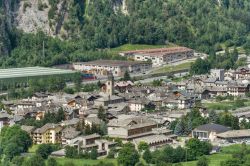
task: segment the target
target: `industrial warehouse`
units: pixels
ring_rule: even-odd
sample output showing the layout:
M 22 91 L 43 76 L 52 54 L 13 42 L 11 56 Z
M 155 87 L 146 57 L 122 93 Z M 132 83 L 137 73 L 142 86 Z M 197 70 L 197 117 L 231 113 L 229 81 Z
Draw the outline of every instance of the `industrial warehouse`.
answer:
M 131 73 L 137 73 L 141 72 L 142 73 L 147 71 L 151 69 L 152 68 L 152 64 L 150 62 L 146 62 L 140 61 L 142 62 L 134 61 L 127 61 L 109 60 L 95 60 L 97 61 L 85 62 L 78 62 L 73 64 L 74 69 L 79 71 L 93 74 L 98 75 L 107 75 L 110 71 L 112 72 L 114 76 L 123 76 L 126 71 L 130 72 Z
M 71 70 L 65 70 L 52 68 L 40 67 L 27 67 L 23 68 L 19 68 L 1 69 L 0 72 L 0 87 L 6 86 L 10 86 L 18 84 L 27 84 L 30 79 L 36 79 L 42 77 L 44 78 L 53 76 L 64 78 L 68 80 L 76 74 L 76 72 Z
M 191 58 L 194 56 L 194 50 L 184 47 L 172 47 L 170 48 L 165 48 L 151 49 L 139 50 L 131 51 L 127 51 L 119 53 L 122 56 L 130 57 L 134 59 L 136 61 L 151 61 L 153 65 L 154 66 L 158 66 L 166 64 L 183 60 Z

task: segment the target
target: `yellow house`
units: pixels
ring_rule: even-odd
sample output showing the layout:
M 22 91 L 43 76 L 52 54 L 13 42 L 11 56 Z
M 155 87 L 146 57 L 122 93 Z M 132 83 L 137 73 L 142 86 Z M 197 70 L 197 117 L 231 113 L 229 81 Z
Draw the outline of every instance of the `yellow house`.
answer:
M 36 144 L 45 144 L 50 143 L 54 144 L 57 143 L 61 143 L 61 132 L 63 128 L 60 125 L 51 123 L 48 123 L 43 126 L 44 127 L 38 128 L 32 133 L 33 143 Z

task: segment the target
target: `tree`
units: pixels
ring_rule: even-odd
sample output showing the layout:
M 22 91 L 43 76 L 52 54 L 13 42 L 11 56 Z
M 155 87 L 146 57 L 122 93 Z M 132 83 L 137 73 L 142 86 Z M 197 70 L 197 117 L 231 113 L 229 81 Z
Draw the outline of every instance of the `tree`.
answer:
M 114 158 L 116 153 L 117 153 L 116 149 L 115 148 L 111 148 L 109 151 L 108 156 L 107 154 L 107 158 Z
M 149 146 L 146 142 L 142 141 L 141 141 L 138 146 L 138 151 L 141 152 L 145 151 L 145 150 L 149 149 Z
M 21 166 L 24 161 L 24 157 L 20 156 L 15 156 L 12 160 L 12 164 L 16 166 Z
M 5 155 L 11 159 L 16 155 L 18 155 L 23 152 L 26 152 L 31 145 L 32 145 L 32 141 L 28 133 L 22 130 L 21 130 L 20 126 L 16 125 L 9 127 L 3 127 L 0 134 L 0 146 L 4 154 L 5 153 L 7 154 Z
M 122 164 L 124 166 L 134 166 L 139 160 L 139 155 L 134 146 L 132 143 L 126 143 L 119 152 L 117 160 L 119 164 Z
M 62 107 L 61 106 L 58 110 L 58 112 L 56 114 L 56 122 L 58 123 L 64 120 L 65 120 L 65 115 L 64 111 Z
M 57 166 L 58 165 L 56 160 L 54 158 L 50 157 L 47 162 L 47 166 Z
M 208 60 L 204 60 L 200 58 L 198 58 L 191 66 L 190 73 L 191 75 L 195 75 L 196 73 L 196 75 L 208 73 L 210 71 L 211 67 L 210 62 Z
M 241 162 L 239 159 L 234 158 L 232 159 L 231 159 L 224 161 L 221 162 L 221 166 L 241 166 L 242 163 Z
M 25 161 L 24 163 L 23 161 L 23 166 L 45 166 L 45 162 L 43 158 L 39 155 L 35 154 L 37 155 L 33 155 L 26 160 Z
M 73 79 L 74 85 L 75 83 L 75 88 L 77 92 L 80 91 L 81 87 L 82 83 L 81 85 L 82 81 L 82 78 L 81 73 L 79 73 L 75 74 L 75 77 Z
M 209 121 L 210 123 L 214 123 L 218 121 L 218 117 L 217 113 L 213 110 L 210 110 L 212 111 L 209 111 Z
M 15 156 L 19 155 L 22 151 L 22 147 L 18 146 L 18 144 L 14 143 L 10 142 L 12 143 L 8 143 L 4 149 L 3 153 L 7 156 L 5 157 L 11 160 L 14 156 Z
M 179 120 L 178 121 L 175 127 L 174 132 L 175 134 L 180 136 L 181 135 L 185 134 L 186 129 L 185 131 L 186 126 L 183 118 L 182 118 Z
M 186 155 L 186 150 L 180 146 L 179 146 L 174 150 L 173 155 L 173 162 L 176 163 L 180 162 L 185 161 Z
M 98 109 L 98 115 L 97 113 L 98 118 L 105 122 L 107 121 L 107 117 L 105 109 L 104 110 L 103 106 L 100 106 Z
M 142 156 L 144 160 L 148 163 L 151 163 L 152 157 L 152 155 L 149 149 L 146 149 L 143 154 L 143 156 Z
M 126 70 L 124 74 L 123 80 L 126 81 L 132 80 L 131 79 L 129 72 Z
M 207 142 L 203 142 L 196 138 L 191 138 L 191 140 L 190 138 L 186 144 L 186 148 L 187 146 L 189 154 L 188 156 L 190 160 L 198 159 L 196 158 L 199 157 L 203 155 L 208 155 L 212 149 L 212 145 L 211 144 Z
M 75 147 L 67 146 L 65 148 L 65 157 L 70 158 L 76 158 L 78 156 L 78 152 L 76 148 Z
M 162 85 L 162 81 L 164 80 L 160 79 L 158 80 L 153 80 L 152 85 L 156 87 L 161 86 Z
M 238 107 L 244 107 L 245 105 L 244 100 L 240 99 L 238 99 L 235 101 L 235 105 L 238 109 Z
M 53 150 L 51 145 L 49 144 L 41 144 L 40 146 L 39 144 L 37 151 L 36 149 L 36 154 L 40 155 L 43 159 L 47 159 L 50 154 L 51 154 Z
M 199 166 L 208 166 L 209 162 L 207 158 L 205 156 L 201 156 L 203 157 L 200 157 L 196 165 Z
M 95 148 L 93 148 L 90 153 L 90 159 L 95 160 L 97 159 L 98 155 L 97 149 Z
M 188 117 L 187 127 L 185 131 L 186 136 L 187 135 L 191 133 L 193 128 L 192 127 L 193 123 L 192 125 L 192 117 Z
M 173 163 L 174 155 L 174 153 L 175 149 L 169 145 L 167 145 L 163 150 L 163 157 L 164 155 L 163 161 L 166 163 Z
M 106 123 L 102 121 L 100 124 L 99 128 L 100 130 L 99 134 L 104 135 L 108 134 L 107 133 L 107 128 L 108 128 Z

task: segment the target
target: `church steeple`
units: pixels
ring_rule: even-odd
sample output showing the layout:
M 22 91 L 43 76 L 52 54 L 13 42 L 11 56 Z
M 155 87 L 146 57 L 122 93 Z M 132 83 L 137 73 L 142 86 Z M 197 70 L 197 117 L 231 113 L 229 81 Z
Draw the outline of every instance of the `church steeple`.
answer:
M 108 76 L 108 81 L 106 83 L 106 89 L 107 87 L 106 91 L 107 95 L 111 96 L 114 95 L 114 77 L 111 71 L 110 73 L 109 71 Z

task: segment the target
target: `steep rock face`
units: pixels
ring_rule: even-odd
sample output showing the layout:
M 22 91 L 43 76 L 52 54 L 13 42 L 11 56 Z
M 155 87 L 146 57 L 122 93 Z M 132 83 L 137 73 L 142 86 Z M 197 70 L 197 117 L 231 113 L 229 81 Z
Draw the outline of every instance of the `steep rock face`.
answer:
M 68 6 L 67 0 L 60 0 L 53 8 L 51 5 L 48 0 L 30 0 L 28 1 L 21 1 L 19 7 L 17 11 L 15 11 L 16 16 L 14 21 L 18 29 L 22 29 L 24 32 L 28 33 L 32 33 L 36 32 L 40 30 L 46 33 L 47 35 L 51 36 L 55 36 L 60 35 L 62 28 L 63 23 L 67 17 L 64 16 L 67 15 L 68 10 Z
M 32 33 L 36 32 L 40 30 L 51 36 L 67 36 L 67 32 L 64 28 L 64 23 L 69 21 L 68 18 L 69 13 L 69 9 L 73 2 L 72 0 L 58 0 L 53 12 L 50 11 L 52 7 L 48 0 L 19 0 L 11 0 L 16 2 L 14 7 L 10 7 L 10 0 L 3 0 L 6 4 L 6 12 L 8 16 L 9 20 L 8 19 L 9 24 L 13 23 L 17 28 L 22 30 L 27 33 Z M 127 7 L 126 4 L 126 0 L 113 0 L 113 7 L 114 11 L 121 10 L 122 13 L 128 15 Z M 87 0 L 85 5 L 89 5 L 87 4 L 92 0 Z M 48 16 L 52 14 L 54 16 Z
M 21 1 L 18 10 L 14 12 L 16 12 L 15 24 L 16 24 L 18 29 L 22 29 L 25 32 L 32 33 L 30 32 L 35 32 L 39 29 L 50 35 L 51 33 L 51 29 L 49 25 L 48 14 L 49 8 L 49 4 L 47 0 L 44 0 L 44 4 L 48 6 L 42 10 L 39 10 L 38 5 L 38 1 L 40 0 L 31 0 L 29 1 Z
M 11 43 L 10 39 L 9 32 L 12 28 L 13 24 L 13 20 L 14 16 L 12 11 L 18 8 L 18 1 L 20 0 L 0 0 L 0 56 L 7 55 L 9 54 L 11 47 Z

